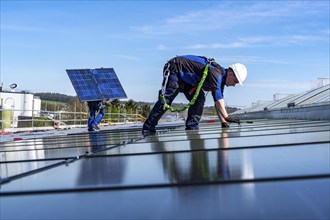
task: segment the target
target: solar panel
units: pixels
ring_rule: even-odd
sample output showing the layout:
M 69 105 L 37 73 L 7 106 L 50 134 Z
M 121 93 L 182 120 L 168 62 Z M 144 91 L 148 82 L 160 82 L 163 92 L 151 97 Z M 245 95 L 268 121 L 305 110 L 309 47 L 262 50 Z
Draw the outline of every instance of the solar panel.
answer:
M 90 101 L 107 99 L 128 98 L 113 68 L 98 68 L 96 69 L 67 69 L 66 71 L 75 90 L 80 101 Z

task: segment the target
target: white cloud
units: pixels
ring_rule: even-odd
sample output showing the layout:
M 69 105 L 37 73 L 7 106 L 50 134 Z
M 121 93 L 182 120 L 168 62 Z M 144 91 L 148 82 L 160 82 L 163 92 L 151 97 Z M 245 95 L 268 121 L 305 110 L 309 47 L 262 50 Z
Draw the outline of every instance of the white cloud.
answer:
M 213 49 L 230 48 L 241 48 L 250 46 L 242 42 L 231 42 L 233 43 L 223 44 L 219 43 L 211 44 L 198 44 L 190 45 L 184 48 L 185 49 Z
M 234 48 L 242 48 L 263 47 L 284 46 L 296 44 L 303 44 L 307 42 L 324 41 L 328 40 L 328 37 L 325 35 L 322 36 L 318 35 L 294 35 L 290 36 L 256 36 L 252 37 L 240 38 L 235 41 L 230 42 L 226 43 L 201 44 L 187 45 L 184 49 L 213 49 Z
M 226 56 L 224 57 L 220 57 L 215 60 L 218 60 L 225 63 L 233 63 L 238 61 L 243 63 L 258 64 L 292 64 L 299 63 L 299 61 L 297 60 L 289 60 L 286 58 L 281 59 L 277 58 L 270 57 L 246 56 L 236 56 L 234 57 L 230 56 Z
M 267 22 L 271 22 L 271 19 L 281 19 L 289 17 L 301 17 L 311 15 L 317 15 L 329 12 L 324 8 L 328 8 L 329 4 L 325 2 L 293 2 L 289 1 L 259 2 L 253 2 L 239 6 L 236 1 L 232 3 L 224 2 L 219 5 L 209 9 L 194 11 L 189 11 L 181 15 L 172 17 L 164 20 L 158 21 L 152 24 L 136 27 L 135 29 L 146 34 L 157 35 L 164 35 L 195 31 L 214 30 L 226 29 L 234 24 L 237 25 L 243 25 L 255 24 L 255 22 L 266 19 Z

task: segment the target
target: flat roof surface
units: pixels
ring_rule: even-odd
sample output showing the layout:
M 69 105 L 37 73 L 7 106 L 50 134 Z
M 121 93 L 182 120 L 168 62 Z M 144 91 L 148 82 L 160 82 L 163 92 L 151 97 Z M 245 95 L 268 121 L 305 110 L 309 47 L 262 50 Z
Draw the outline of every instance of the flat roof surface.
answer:
M 66 135 L 0 143 L 1 186 L 0 191 L 0 219 L 191 219 L 330 219 L 330 193 L 330 121 L 278 120 L 255 120 L 252 124 L 243 122 L 240 127 L 233 125 L 228 129 L 222 129 L 219 123 L 201 123 L 199 131 L 185 131 L 182 123 L 161 125 L 157 135 L 143 138 L 139 126 L 122 129 L 104 129 L 99 132 L 71 132 Z

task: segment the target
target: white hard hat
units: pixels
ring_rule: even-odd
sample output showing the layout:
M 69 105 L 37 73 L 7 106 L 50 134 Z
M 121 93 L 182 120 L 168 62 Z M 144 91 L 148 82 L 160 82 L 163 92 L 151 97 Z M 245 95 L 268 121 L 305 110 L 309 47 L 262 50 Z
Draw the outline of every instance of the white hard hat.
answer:
M 247 69 L 245 65 L 240 63 L 236 63 L 234 64 L 233 64 L 229 66 L 233 71 L 235 75 L 238 80 L 240 85 L 242 85 L 245 80 L 247 76 Z

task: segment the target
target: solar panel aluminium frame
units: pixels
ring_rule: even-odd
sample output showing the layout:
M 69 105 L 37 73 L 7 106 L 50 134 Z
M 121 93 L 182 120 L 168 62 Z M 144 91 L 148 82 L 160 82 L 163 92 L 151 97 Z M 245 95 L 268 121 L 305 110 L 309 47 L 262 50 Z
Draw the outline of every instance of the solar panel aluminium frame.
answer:
M 78 97 L 80 101 L 92 101 L 108 99 L 112 99 L 127 98 L 127 96 L 113 68 L 95 68 L 93 69 L 65 69 L 68 75 Z

